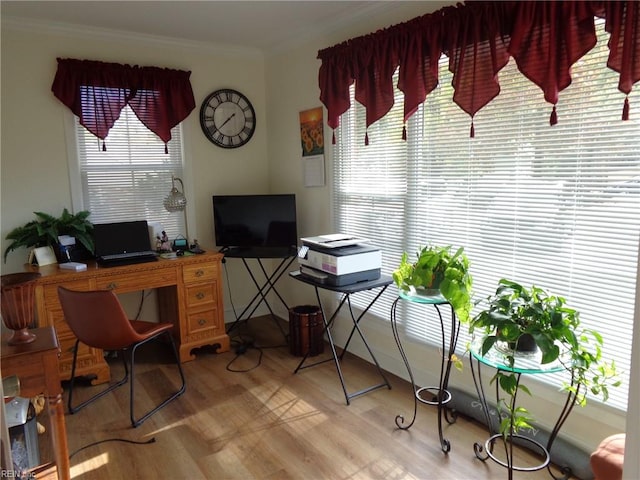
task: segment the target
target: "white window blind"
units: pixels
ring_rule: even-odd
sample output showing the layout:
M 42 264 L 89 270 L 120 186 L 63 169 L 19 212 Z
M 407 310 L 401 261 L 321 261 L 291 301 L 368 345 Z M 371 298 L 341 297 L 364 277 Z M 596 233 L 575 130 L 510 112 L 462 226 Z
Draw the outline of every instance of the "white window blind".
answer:
M 408 123 L 408 141 L 402 141 L 402 94 L 397 92 L 394 110 L 368 129 L 369 146 L 364 147 L 364 110 L 359 106 L 342 115 L 334 156 L 334 229 L 372 239 L 383 249 L 383 270 L 388 274 L 396 267 L 404 250 L 413 255 L 419 246 L 430 244 L 463 246 L 470 259 L 476 300 L 493 293 L 501 277 L 529 285 L 533 284 L 565 297 L 570 306 L 580 311 L 583 326 L 596 328 L 605 338 L 604 356 L 617 364 L 624 386 L 611 390 L 610 406 L 626 409 L 638 246 L 640 235 L 640 119 L 632 110 L 631 121 L 620 121 L 624 96 L 616 89 L 618 73 L 606 68 L 607 36 L 600 21 L 598 45 L 572 68 L 572 85 L 560 94 L 557 126 L 549 127 L 550 105 L 544 101 L 541 90 L 519 73 L 513 61 L 500 72 L 501 94 L 475 116 L 475 138 L 469 138 L 470 117 L 453 103 L 448 58 L 440 61 L 440 84 Z M 436 315 L 425 329 L 425 308 L 401 303 L 397 318 L 407 336 L 440 345 L 439 326 Z M 373 313 L 388 320 L 396 289 L 390 289 L 373 309 Z M 458 344 L 460 353 L 465 349 L 467 328 L 463 328 Z M 630 97 L 631 106 L 640 103 L 637 90 Z
M 184 214 L 168 212 L 164 209 L 163 200 L 171 192 L 171 176 L 182 177 L 183 157 L 181 125 L 177 125 L 172 131 L 172 138 L 168 145 L 169 154 L 165 154 L 165 144 L 152 132 L 145 127 L 127 105 L 105 139 L 106 151 L 102 150 L 103 142 L 89 132 L 76 120 L 76 131 L 82 188 L 83 208 L 91 212 L 90 220 L 94 223 L 102 223 L 137 220 L 146 220 L 150 222 L 160 222 L 170 238 L 185 234 Z

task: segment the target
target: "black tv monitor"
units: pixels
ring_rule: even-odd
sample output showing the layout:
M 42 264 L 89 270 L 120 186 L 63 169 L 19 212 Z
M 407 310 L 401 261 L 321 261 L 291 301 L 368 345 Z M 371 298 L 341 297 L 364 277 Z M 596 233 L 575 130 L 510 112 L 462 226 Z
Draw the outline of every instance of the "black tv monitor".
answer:
M 213 195 L 214 224 L 216 245 L 228 249 L 232 248 L 261 249 L 268 248 L 281 250 L 288 249 L 295 249 L 298 241 L 297 232 L 295 194 L 267 194 L 263 195 Z

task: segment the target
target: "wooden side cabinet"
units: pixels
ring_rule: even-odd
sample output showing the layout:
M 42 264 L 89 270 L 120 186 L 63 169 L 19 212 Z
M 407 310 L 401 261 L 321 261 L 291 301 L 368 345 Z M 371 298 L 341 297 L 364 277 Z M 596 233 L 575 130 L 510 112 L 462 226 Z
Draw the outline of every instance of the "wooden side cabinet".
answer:
M 30 397 L 43 393 L 46 400 L 51 432 L 51 439 L 58 479 L 63 480 L 70 480 L 70 465 L 67 442 L 62 393 L 58 365 L 59 346 L 55 330 L 50 326 L 31 330 L 36 335 L 35 340 L 31 343 L 19 345 L 8 345 L 6 337 L 2 338 L 0 362 L 2 377 L 17 375 L 20 382 L 20 397 Z
M 59 285 L 78 290 L 109 289 L 119 293 L 156 289 L 158 294 L 158 309 L 161 321 L 174 323 L 174 334 L 181 362 L 195 359 L 192 349 L 207 345 L 217 346 L 219 352 L 229 351 L 229 338 L 225 331 L 222 298 L 221 263 L 223 255 L 218 253 L 206 253 L 173 259 L 160 259 L 154 262 L 115 267 L 100 267 L 91 261 L 86 271 L 79 272 L 62 270 L 55 264 L 42 267 L 26 266 L 27 271 L 37 271 L 41 273 L 36 289 L 36 303 L 39 326 L 54 326 L 57 332 L 61 351 L 59 366 L 61 380 L 70 378 L 75 337 L 66 323 L 58 297 L 57 290 Z M 90 348 L 81 344 L 76 372 L 77 376 L 94 375 L 94 385 L 110 381 L 110 372 L 101 350 Z

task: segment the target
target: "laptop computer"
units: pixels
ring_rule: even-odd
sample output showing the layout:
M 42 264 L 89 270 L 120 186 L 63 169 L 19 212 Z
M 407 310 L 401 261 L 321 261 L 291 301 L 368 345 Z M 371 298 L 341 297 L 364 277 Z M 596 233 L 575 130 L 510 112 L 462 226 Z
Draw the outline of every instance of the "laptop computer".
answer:
M 94 237 L 96 260 L 100 266 L 113 266 L 156 261 L 158 256 L 151 249 L 149 231 L 147 221 L 141 221 L 134 221 L 98 224 L 94 224 Z

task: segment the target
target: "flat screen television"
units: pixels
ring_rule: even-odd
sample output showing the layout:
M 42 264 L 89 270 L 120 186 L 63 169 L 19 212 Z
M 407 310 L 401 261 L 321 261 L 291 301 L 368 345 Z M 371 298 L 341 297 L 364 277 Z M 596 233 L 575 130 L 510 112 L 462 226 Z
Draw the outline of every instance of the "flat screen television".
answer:
M 295 249 L 298 242 L 297 233 L 295 194 L 268 194 L 264 195 L 213 195 L 214 224 L 216 245 L 220 247 L 229 248 L 239 247 L 252 248 Z

